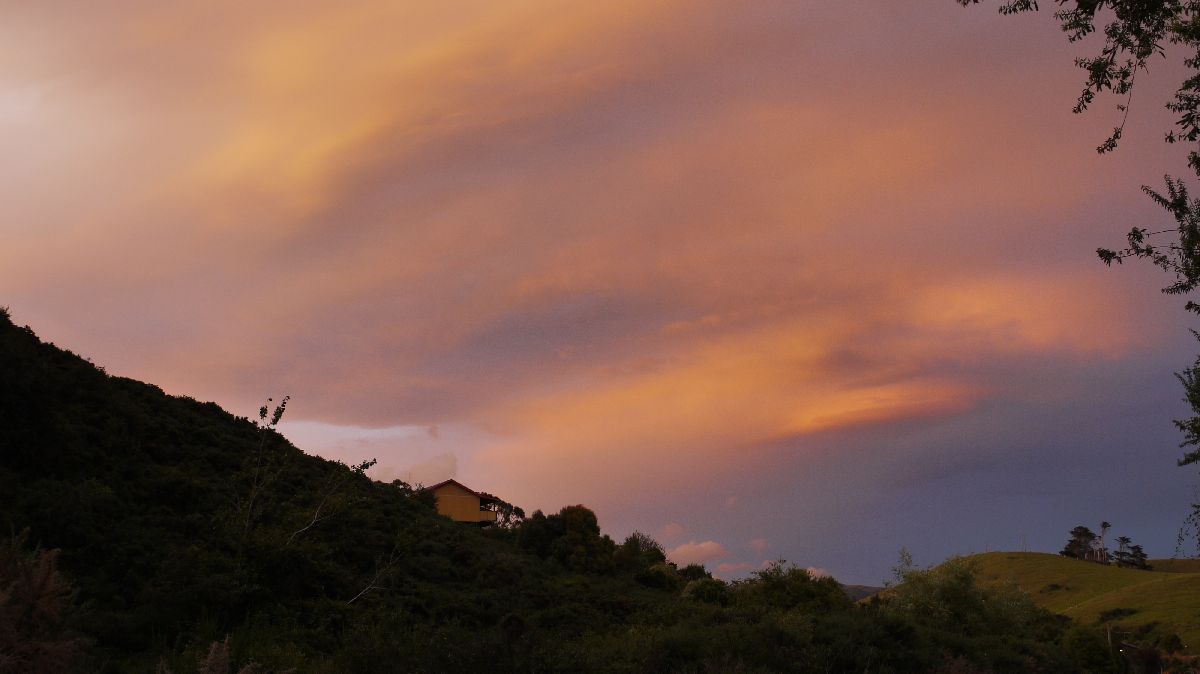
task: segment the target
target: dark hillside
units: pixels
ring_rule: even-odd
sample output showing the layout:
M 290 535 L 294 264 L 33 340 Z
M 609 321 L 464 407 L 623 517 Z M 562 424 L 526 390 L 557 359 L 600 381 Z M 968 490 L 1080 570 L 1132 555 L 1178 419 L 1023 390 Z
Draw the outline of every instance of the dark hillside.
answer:
M 304 454 L 277 435 L 208 403 L 166 395 L 156 387 L 106 373 L 80 357 L 39 341 L 31 329 L 16 327 L 5 313 L 0 319 L 0 523 L 11 532 L 29 531 L 29 543 L 60 550 L 59 568 L 78 590 L 78 626 L 114 668 L 152 669 L 159 655 L 203 646 L 230 633 L 253 633 L 256 643 L 236 643 L 245 654 L 289 665 L 346 649 L 348 639 L 376 639 L 379 624 L 394 631 L 386 640 L 420 625 L 427 638 L 469 636 L 473 647 L 440 651 L 440 656 L 479 666 L 492 659 L 501 633 L 479 635 L 476 630 L 496 628 L 508 614 L 528 616 L 508 621 L 508 637 L 531 622 L 555 630 L 595 629 L 661 595 L 623 578 L 577 577 L 514 546 L 509 532 L 479 530 L 441 518 L 405 485 L 376 483 L 340 464 Z M 249 528 L 244 517 L 261 443 L 265 465 L 277 475 L 263 490 Z M 326 519 L 296 537 L 324 499 Z M 361 620 L 371 627 L 350 630 Z
M 59 567 L 78 589 L 79 627 L 95 640 L 99 651 L 151 667 L 156 655 L 246 628 L 246 621 L 261 621 L 273 641 L 303 643 L 303 649 L 317 653 L 338 651 L 345 625 L 378 608 L 380 592 L 371 590 L 349 603 L 373 582 L 391 587 L 387 595 L 398 616 L 424 623 L 450 622 L 464 630 L 496 625 L 503 616 L 520 607 L 561 606 L 558 587 L 542 582 L 556 570 L 503 540 L 505 532 L 487 533 L 440 518 L 405 485 L 376 483 L 340 464 L 305 455 L 272 431 L 265 434 L 264 457 L 277 476 L 264 491 L 247 532 L 244 506 L 252 487 L 253 465 L 264 436 L 255 425 L 212 404 L 166 395 L 157 387 L 109 375 L 76 355 L 41 342 L 29 328 L 16 327 L 5 314 L 0 320 L 0 521 L 8 531 L 29 530 L 29 542 L 60 550 Z M 628 611 L 639 605 L 639 585 L 625 583 L 633 597 L 605 592 L 610 612 Z M 326 495 L 326 519 L 288 542 L 308 522 Z M 591 587 L 570 587 L 573 596 L 594 593 Z M 596 616 L 552 616 L 562 623 Z M 518 592 L 523 584 L 537 585 L 536 591 Z M 401 590 L 392 581 L 400 576 L 407 580 Z
M 268 672 L 451 672 L 468 670 L 543 672 L 812 671 L 926 672 L 975 662 L 977 669 L 953 671 L 1077 671 L 1074 657 L 1106 657 L 1094 636 L 1071 637 L 1066 625 L 1022 598 L 1003 597 L 1002 608 L 967 576 L 931 576 L 900 601 L 874 601 L 855 606 L 835 581 L 782 565 L 758 572 L 750 580 L 726 584 L 699 568 L 669 565 L 658 543 L 638 533 L 619 544 L 601 534 L 593 512 L 570 505 L 556 514 L 536 513 L 512 529 L 480 529 L 438 517 L 429 500 L 403 483 L 374 483 L 359 470 L 302 453 L 268 428 L 211 404 L 165 395 L 158 387 L 117 377 L 56 346 L 42 342 L 0 310 L 0 525 L 10 541 L 0 550 L 0 672 L 114 671 L 183 673 L 226 670 L 197 664 L 207 653 L 223 654 L 226 643 L 233 672 L 249 661 L 264 665 Z M 65 594 L 52 573 L 56 550 L 60 576 L 75 590 Z
M 852 601 L 859 601 L 875 595 L 882 591 L 884 587 L 861 585 L 842 585 L 843 590 Z

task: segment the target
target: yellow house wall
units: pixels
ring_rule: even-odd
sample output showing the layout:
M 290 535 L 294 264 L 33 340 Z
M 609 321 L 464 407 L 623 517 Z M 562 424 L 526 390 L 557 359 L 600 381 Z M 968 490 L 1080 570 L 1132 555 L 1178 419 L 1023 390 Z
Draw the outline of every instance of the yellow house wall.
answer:
M 494 517 L 493 513 L 480 511 L 480 498 L 454 484 L 447 484 L 434 492 L 436 499 L 438 513 L 446 516 L 457 521 L 468 522 L 489 521 Z

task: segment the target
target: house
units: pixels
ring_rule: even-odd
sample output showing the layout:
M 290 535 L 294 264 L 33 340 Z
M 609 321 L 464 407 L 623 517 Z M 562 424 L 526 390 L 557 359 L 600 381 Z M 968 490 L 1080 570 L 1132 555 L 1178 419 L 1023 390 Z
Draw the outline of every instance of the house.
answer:
M 484 507 L 497 503 L 497 498 L 489 494 L 472 490 L 453 479 L 450 479 L 423 489 L 434 494 L 438 513 L 459 522 L 466 522 L 487 525 L 496 522 L 497 513 Z

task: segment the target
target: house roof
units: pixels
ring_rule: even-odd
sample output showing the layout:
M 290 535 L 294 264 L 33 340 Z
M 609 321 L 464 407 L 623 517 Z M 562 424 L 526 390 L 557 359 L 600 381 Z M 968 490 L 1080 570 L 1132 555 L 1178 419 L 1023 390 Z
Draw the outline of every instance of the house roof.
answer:
M 477 496 L 483 501 L 498 501 L 499 499 L 494 495 L 484 492 L 478 492 L 473 490 L 454 479 L 448 479 L 438 483 L 421 489 L 421 491 L 434 491 L 442 487 L 450 484 L 454 484 L 473 495 Z
M 479 493 L 473 490 L 454 479 L 448 479 L 436 484 L 424 488 L 420 491 L 433 491 L 450 484 L 453 484 L 469 492 L 474 495 L 479 496 Z

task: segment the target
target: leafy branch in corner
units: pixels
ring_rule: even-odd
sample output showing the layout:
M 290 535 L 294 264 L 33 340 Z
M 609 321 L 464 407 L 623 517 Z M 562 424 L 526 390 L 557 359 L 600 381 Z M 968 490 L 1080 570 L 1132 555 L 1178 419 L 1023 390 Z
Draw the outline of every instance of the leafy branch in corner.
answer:
M 1098 33 L 1104 37 L 1100 50 L 1094 57 L 1076 59 L 1076 65 L 1086 72 L 1086 80 L 1073 112 L 1084 113 L 1102 92 L 1125 98 L 1117 107 L 1122 119 L 1109 138 L 1096 149 L 1102 154 L 1114 150 L 1122 137 L 1138 72 L 1149 70 L 1151 59 L 1167 57 L 1167 47 L 1183 54 L 1182 63 L 1189 72 L 1165 107 L 1176 116 L 1174 127 L 1164 135 L 1167 144 L 1200 142 L 1200 0 L 1054 0 L 1060 8 L 1054 15 L 1069 42 L 1075 43 Z M 1161 290 L 1172 295 L 1188 294 L 1200 287 L 1200 199 L 1191 199 L 1183 179 L 1166 175 L 1164 193 L 1143 185 L 1142 191 L 1174 218 L 1176 227 L 1156 231 L 1134 226 L 1126 236 L 1127 246 L 1121 250 L 1097 249 L 1098 257 L 1108 266 L 1129 259 L 1144 260 L 1173 276 L 1175 281 Z M 1184 435 L 1180 448 L 1196 447 L 1177 461 L 1182 466 L 1200 462 L 1200 356 L 1191 366 L 1175 374 L 1185 390 L 1184 400 L 1190 407 L 1191 417 L 1173 422 Z M 999 5 L 999 13 L 1007 15 L 1039 10 L 1038 0 L 1006 0 Z M 1195 504 L 1184 526 L 1200 540 L 1200 504 Z M 1200 152 L 1194 144 L 1186 159 L 1192 172 L 1200 178 Z M 1200 304 L 1187 300 L 1185 310 L 1200 314 Z M 1174 240 L 1160 244 L 1153 237 L 1174 234 Z M 979 4 L 982 0 L 955 0 L 962 6 Z M 1200 340 L 1200 332 L 1191 331 Z

